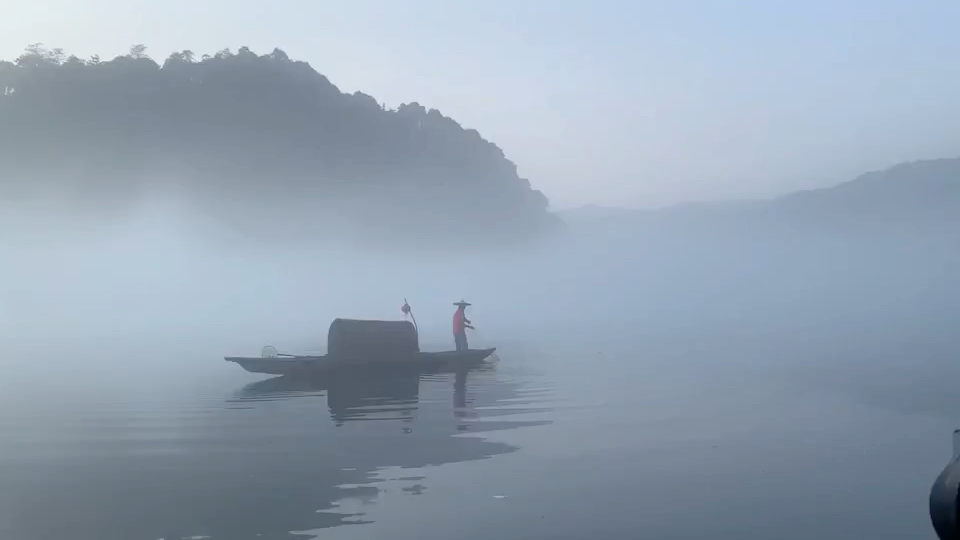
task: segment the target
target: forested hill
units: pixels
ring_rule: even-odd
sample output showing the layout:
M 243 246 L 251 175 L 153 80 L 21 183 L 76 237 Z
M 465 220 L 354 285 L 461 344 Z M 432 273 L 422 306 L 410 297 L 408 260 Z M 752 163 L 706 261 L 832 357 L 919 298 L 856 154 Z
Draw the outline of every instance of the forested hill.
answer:
M 345 94 L 305 62 L 293 61 L 281 49 L 260 56 L 246 48 L 200 56 L 188 51 L 171 54 L 162 64 L 149 57 L 144 46 L 134 46 L 129 54 L 107 61 L 80 58 L 34 44 L 12 62 L 0 60 L 0 172 L 6 197 L 74 197 L 77 205 L 123 205 L 159 188 L 173 190 L 206 215 L 246 233 L 309 236 L 328 234 L 341 237 L 442 239 L 453 238 L 500 242 L 534 237 L 554 224 L 544 195 L 518 174 L 515 164 L 494 144 L 437 111 L 412 102 L 390 110 L 365 93 Z

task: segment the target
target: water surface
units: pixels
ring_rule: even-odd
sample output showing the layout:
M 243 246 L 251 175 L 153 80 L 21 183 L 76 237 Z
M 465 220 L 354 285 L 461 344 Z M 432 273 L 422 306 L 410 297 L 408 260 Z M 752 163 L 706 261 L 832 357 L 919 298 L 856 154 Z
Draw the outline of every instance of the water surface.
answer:
M 762 539 L 933 538 L 926 513 L 927 489 L 946 459 L 960 402 L 948 381 L 959 373 L 949 362 L 834 360 L 813 357 L 742 355 L 687 344 L 638 351 L 614 346 L 528 344 L 502 348 L 495 366 L 469 372 L 439 374 L 354 374 L 307 381 L 262 378 L 211 358 L 169 369 L 120 369 L 107 376 L 78 368 L 51 375 L 38 368 L 5 381 L 0 426 L 0 532 L 12 540 L 392 538 L 677 538 Z

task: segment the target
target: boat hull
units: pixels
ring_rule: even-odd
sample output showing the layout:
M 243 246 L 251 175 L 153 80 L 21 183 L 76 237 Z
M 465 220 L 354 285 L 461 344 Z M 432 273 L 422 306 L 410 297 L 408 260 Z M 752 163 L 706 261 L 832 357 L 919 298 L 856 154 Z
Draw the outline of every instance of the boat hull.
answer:
M 481 363 L 495 352 L 496 348 L 459 351 L 423 352 L 394 356 L 387 358 L 358 358 L 323 356 L 302 356 L 271 358 L 253 357 L 225 357 L 226 361 L 237 363 L 248 372 L 275 375 L 289 375 L 306 374 L 331 371 L 343 368 L 361 367 L 372 368 L 407 367 L 445 369 L 474 366 Z

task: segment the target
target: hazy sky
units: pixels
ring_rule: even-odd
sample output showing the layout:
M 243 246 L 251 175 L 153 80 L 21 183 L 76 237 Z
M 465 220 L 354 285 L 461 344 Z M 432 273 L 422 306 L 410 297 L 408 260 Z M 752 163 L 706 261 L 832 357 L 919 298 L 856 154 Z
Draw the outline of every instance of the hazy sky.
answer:
M 280 46 L 294 58 L 306 60 L 345 91 L 363 90 L 391 106 L 412 100 L 440 110 L 499 144 L 535 186 L 545 191 L 556 208 L 588 203 L 651 206 L 695 199 L 764 196 L 846 180 L 862 172 L 908 160 L 960 155 L 959 106 L 960 3 L 955 0 L 656 1 L 478 0 L 332 0 L 253 2 L 246 0 L 122 0 L 6 0 L 0 22 L 0 57 L 11 59 L 28 43 L 41 42 L 81 56 L 122 54 L 134 43 L 146 43 L 154 56 L 161 59 L 174 50 L 190 49 L 199 54 L 246 45 L 261 53 Z

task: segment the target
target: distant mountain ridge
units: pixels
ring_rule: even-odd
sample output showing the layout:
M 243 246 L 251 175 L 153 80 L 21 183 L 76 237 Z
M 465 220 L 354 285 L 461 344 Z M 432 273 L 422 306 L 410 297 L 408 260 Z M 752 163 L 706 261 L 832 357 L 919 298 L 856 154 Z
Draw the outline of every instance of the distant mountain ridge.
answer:
M 677 224 L 691 225 L 697 223 L 712 225 L 736 223 L 757 225 L 779 221 L 781 225 L 796 227 L 837 227 L 844 228 L 874 225 L 890 226 L 947 223 L 960 224 L 960 157 L 902 163 L 884 170 L 868 172 L 852 180 L 835 186 L 791 193 L 773 199 L 720 202 L 690 203 L 650 210 L 635 210 L 611 207 L 588 206 L 559 212 L 560 217 L 571 226 L 630 226 Z

